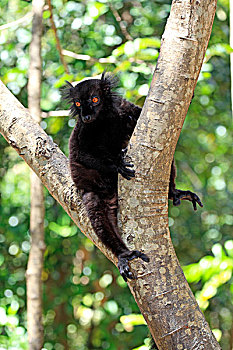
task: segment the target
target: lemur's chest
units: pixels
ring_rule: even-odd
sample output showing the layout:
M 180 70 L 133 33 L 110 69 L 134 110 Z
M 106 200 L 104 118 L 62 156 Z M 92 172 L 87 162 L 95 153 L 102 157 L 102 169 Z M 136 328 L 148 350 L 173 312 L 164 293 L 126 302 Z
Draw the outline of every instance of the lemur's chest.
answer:
M 116 119 L 117 120 L 113 119 L 102 123 L 100 122 L 92 125 L 88 125 L 80 131 L 79 138 L 79 148 L 87 150 L 93 154 L 97 154 L 99 152 L 114 153 L 119 153 L 121 149 L 121 145 L 122 143 L 121 138 L 120 121 Z

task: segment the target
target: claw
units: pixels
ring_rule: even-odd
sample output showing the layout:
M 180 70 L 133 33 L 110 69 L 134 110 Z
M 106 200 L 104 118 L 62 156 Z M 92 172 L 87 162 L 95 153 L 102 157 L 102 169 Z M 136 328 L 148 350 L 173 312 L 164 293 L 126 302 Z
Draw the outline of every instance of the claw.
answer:
M 126 162 L 123 164 L 127 167 L 134 167 L 134 164 Z
M 125 178 L 128 180 L 129 180 L 133 177 L 135 176 L 135 171 L 131 169 L 127 169 L 126 167 L 120 166 L 118 168 L 118 172 Z
M 130 163 L 125 161 L 125 155 L 127 151 L 123 150 L 119 156 L 118 168 L 118 172 L 125 178 L 128 180 L 135 176 L 135 172 L 133 169 L 129 169 L 127 168 L 132 168 L 134 165 Z
M 127 279 L 136 279 L 136 278 L 133 273 L 129 270 L 129 267 L 128 262 L 134 259 L 135 258 L 140 258 L 144 261 L 149 263 L 149 259 L 147 255 L 137 250 L 133 250 L 135 251 L 128 251 L 119 255 L 118 258 L 118 268 L 123 279 L 127 282 Z
M 146 254 L 142 253 L 141 253 L 140 257 L 143 261 L 148 262 L 149 262 L 149 258 Z

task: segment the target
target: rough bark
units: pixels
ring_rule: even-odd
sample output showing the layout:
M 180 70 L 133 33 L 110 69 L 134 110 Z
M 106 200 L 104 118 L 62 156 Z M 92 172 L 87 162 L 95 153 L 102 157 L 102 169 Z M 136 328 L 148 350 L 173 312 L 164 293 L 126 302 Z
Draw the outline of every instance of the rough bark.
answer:
M 40 180 L 32 170 L 30 175 L 31 185 L 31 201 L 30 224 L 31 246 L 26 274 L 27 280 L 27 326 L 29 346 L 29 350 L 40 350 L 43 346 L 42 301 L 42 282 L 41 277 L 43 266 L 45 244 L 44 241 L 44 205 L 43 186 Z M 29 49 L 30 63 L 28 74 L 28 105 L 29 111 L 33 119 L 39 124 L 41 117 L 40 101 L 41 95 L 41 73 L 42 65 L 41 52 L 42 22 L 43 9 L 44 5 L 44 0 L 34 0 L 32 3 L 33 18 L 32 25 L 32 38 Z
M 124 180 L 122 195 L 121 207 L 122 227 L 125 239 L 131 247 L 138 249 L 143 246 L 145 253 L 151 257 L 149 265 L 134 261 L 131 265 L 141 278 L 130 283 L 131 290 L 146 319 L 159 348 L 164 350 L 171 349 L 220 349 L 219 345 L 213 336 L 198 306 L 185 278 L 176 256 L 170 237 L 168 225 L 168 203 L 167 196 L 170 167 L 177 141 L 189 106 L 202 64 L 210 35 L 217 1 L 210 0 L 196 1 L 183 0 L 185 1 L 173 1 L 171 12 L 162 40 L 159 60 L 154 75 L 151 87 L 133 139 L 130 154 L 136 165 L 136 180 L 128 183 Z
M 132 141 L 131 153 L 137 172 L 135 181 L 121 183 L 122 208 L 121 219 L 125 240 L 129 246 L 142 249 L 151 256 L 151 263 L 134 262 L 130 265 L 137 271 L 138 279 L 130 283 L 131 290 L 156 339 L 159 349 L 166 350 L 178 349 L 195 350 L 204 349 L 208 350 L 220 348 L 202 314 L 187 284 L 175 254 L 169 235 L 167 215 L 167 197 L 170 166 L 177 140 L 189 105 L 202 63 L 210 34 L 217 0 L 182 0 L 174 0 L 171 12 L 162 41 L 161 51 L 149 95 Z M 0 84 L 1 107 L 0 131 L 7 140 L 18 152 L 39 176 L 51 193 L 59 202 L 85 234 L 112 260 L 116 261 L 98 240 L 88 221 L 79 196 L 77 196 L 69 173 L 67 159 L 58 148 L 39 126 L 31 120 L 30 116 L 4 86 Z

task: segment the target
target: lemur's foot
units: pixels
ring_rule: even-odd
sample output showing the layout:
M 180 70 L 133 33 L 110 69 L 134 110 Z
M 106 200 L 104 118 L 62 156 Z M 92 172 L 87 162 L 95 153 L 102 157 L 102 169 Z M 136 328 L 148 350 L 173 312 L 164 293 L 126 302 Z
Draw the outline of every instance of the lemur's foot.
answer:
M 199 197 L 194 193 L 188 190 L 187 191 L 179 190 L 176 189 L 175 193 L 172 194 L 173 200 L 173 205 L 176 206 L 180 205 L 181 201 L 182 200 L 186 200 L 191 201 L 193 205 L 193 208 L 196 212 L 197 208 L 197 204 L 201 207 L 203 207 L 203 205 Z
M 118 268 L 123 279 L 127 282 L 127 279 L 136 279 L 136 278 L 130 270 L 129 267 L 128 262 L 136 258 L 140 258 L 144 261 L 149 263 L 149 259 L 147 255 L 137 250 L 132 250 L 134 251 L 128 251 L 118 255 Z

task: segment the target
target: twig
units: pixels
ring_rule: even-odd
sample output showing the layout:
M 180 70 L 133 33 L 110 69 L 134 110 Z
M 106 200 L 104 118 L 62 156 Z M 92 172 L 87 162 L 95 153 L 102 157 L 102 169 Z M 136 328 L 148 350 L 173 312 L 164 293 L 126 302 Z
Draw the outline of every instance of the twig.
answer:
M 48 4 L 50 13 L 50 20 L 53 32 L 54 32 L 55 39 L 56 41 L 56 45 L 59 53 L 60 59 L 64 67 L 66 73 L 69 74 L 68 66 L 67 65 L 64 59 L 64 57 L 62 53 L 62 50 L 58 36 L 57 31 L 53 17 L 53 10 L 51 2 L 51 0 L 48 0 Z
M 80 60 L 88 61 L 91 60 L 95 60 L 95 59 L 88 55 L 81 54 L 77 54 L 73 52 L 68 50 L 62 49 L 62 54 L 66 56 L 67 56 Z
M 78 54 L 75 53 L 71 51 L 62 49 L 62 53 L 65 57 L 66 56 L 74 58 L 74 59 L 92 62 L 106 63 L 109 64 L 117 64 L 119 61 L 114 56 L 110 56 L 103 58 L 101 58 L 97 59 L 88 55 Z M 134 63 L 141 64 L 145 62 L 144 60 L 141 60 L 134 57 L 130 57 L 128 60 L 129 62 Z M 153 73 L 154 69 L 154 65 L 147 63 L 148 67 L 151 69 L 151 73 Z
M 194 188 L 200 190 L 202 188 L 202 184 L 199 178 L 198 177 L 192 169 L 188 164 L 187 162 L 181 162 L 180 165 L 181 168 L 186 175 L 187 175 L 191 182 Z
M 126 39 L 132 41 L 133 39 L 132 37 L 128 32 L 125 25 L 120 16 L 120 15 L 116 9 L 110 4 L 110 8 L 116 20 L 119 24 L 121 30 Z
M 31 20 L 33 16 L 33 12 L 28 12 L 26 15 L 21 18 L 19 18 L 19 19 L 12 22 L 8 23 L 5 24 L 0 26 L 0 31 L 3 30 L 16 26 L 18 26 L 20 24 L 27 24 L 26 20 L 27 21 L 29 19 Z
M 69 116 L 69 110 L 60 110 L 56 111 L 52 111 L 46 112 L 42 112 L 41 116 L 42 118 L 57 117 L 65 117 Z
M 107 57 L 108 58 L 103 58 L 97 59 L 88 55 L 78 54 L 75 53 L 71 51 L 62 49 L 62 53 L 63 55 L 74 58 L 78 60 L 89 61 L 93 62 L 108 63 L 115 63 L 117 62 L 115 57 L 111 56 Z

